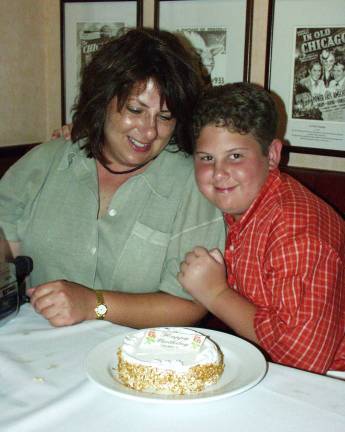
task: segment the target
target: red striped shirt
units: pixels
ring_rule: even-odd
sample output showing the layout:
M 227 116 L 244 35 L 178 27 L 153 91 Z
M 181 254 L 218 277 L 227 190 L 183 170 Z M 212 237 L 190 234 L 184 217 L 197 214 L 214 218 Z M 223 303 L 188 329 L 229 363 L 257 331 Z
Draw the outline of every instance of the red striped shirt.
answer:
M 235 223 L 231 215 L 225 215 L 228 229 L 225 257 L 230 285 L 258 307 L 254 322 L 255 331 L 260 344 L 275 362 L 323 374 L 329 370 L 345 370 L 345 221 L 326 204 L 292 178 L 276 170 L 271 172 L 259 196 L 240 220 Z

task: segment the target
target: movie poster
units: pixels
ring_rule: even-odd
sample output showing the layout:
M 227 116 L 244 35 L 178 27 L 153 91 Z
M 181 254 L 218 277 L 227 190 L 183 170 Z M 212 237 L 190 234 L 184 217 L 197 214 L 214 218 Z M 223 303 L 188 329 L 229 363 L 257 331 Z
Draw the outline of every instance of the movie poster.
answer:
M 213 85 L 224 85 L 227 81 L 227 48 L 226 44 L 227 36 L 227 29 L 224 27 L 180 27 L 175 30 L 185 37 L 194 48 L 200 57 L 204 69 L 204 73 L 208 76 Z
M 322 122 L 345 122 L 345 27 L 309 27 L 307 28 L 297 28 L 295 35 L 295 59 L 294 63 L 291 114 L 292 119 L 314 120 Z
M 95 23 L 85 22 L 76 24 L 77 38 L 76 37 L 77 46 L 77 82 L 79 82 L 81 72 L 86 64 L 90 61 L 93 55 L 106 43 L 124 33 L 126 24 L 117 22 L 118 23 Z

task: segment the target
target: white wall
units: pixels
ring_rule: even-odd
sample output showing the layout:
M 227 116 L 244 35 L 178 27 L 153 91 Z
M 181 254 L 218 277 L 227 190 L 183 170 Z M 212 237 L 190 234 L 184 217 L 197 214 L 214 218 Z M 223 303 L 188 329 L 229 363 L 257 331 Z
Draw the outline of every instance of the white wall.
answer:
M 14 145 L 45 141 L 50 137 L 51 131 L 61 125 L 61 84 L 60 61 L 60 19 L 59 0 L 0 0 L 0 26 L 1 30 L 0 50 L 0 146 Z M 254 17 L 251 72 L 251 81 L 260 84 L 264 84 L 266 39 L 268 0 L 254 0 Z M 291 153 L 289 164 L 291 165 L 345 171 L 345 158 L 339 158 Z M 144 0 L 144 25 L 153 26 L 154 0 Z

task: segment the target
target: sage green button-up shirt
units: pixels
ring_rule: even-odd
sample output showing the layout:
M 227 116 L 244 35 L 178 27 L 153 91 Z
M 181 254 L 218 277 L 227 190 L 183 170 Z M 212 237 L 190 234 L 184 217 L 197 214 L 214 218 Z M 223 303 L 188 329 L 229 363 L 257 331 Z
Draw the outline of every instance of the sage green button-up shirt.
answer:
M 97 219 L 99 205 L 97 176 L 95 160 L 86 157 L 85 152 L 69 141 L 58 140 L 35 147 L 13 166 L 0 181 L 0 226 L 8 241 L 21 241 L 21 254 L 31 256 L 35 265 L 31 277 L 31 286 L 59 279 L 73 281 L 95 289 L 140 293 L 162 291 L 185 298 L 189 298 L 175 278 L 180 264 L 187 252 L 197 245 L 224 248 L 224 225 L 221 213 L 201 196 L 195 183 L 192 160 L 181 153 L 172 153 L 165 150 L 147 168 L 144 173 L 133 176 L 117 190 L 110 203 L 107 214 Z

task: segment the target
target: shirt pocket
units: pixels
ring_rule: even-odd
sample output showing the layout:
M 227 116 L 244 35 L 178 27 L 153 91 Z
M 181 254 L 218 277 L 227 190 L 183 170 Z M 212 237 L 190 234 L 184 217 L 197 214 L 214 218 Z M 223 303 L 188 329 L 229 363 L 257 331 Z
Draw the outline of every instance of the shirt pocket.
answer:
M 121 254 L 113 275 L 113 285 L 115 289 L 120 291 L 137 293 L 152 292 L 158 291 L 167 251 L 170 239 L 170 234 L 155 230 L 152 228 L 137 221 L 134 226 L 130 235 Z

